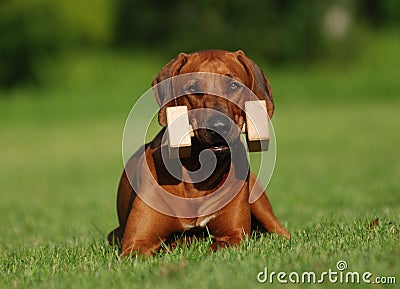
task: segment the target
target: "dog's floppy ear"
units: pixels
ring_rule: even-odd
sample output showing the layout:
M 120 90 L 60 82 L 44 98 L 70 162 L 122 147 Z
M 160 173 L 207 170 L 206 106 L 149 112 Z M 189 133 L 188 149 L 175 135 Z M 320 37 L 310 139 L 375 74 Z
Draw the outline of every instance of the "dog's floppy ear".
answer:
M 242 64 L 248 73 L 251 78 L 252 78 L 250 82 L 252 87 L 249 87 L 257 97 L 261 100 L 266 100 L 267 107 L 267 111 L 270 119 L 272 117 L 274 110 L 274 104 L 272 94 L 272 90 L 270 86 L 267 78 L 262 71 L 252 60 L 248 58 L 242 50 L 235 51 L 238 59 Z
M 179 72 L 188 59 L 188 54 L 180 53 L 177 57 L 164 66 L 153 81 L 152 84 L 153 89 L 156 100 L 160 107 L 158 115 L 158 119 L 159 123 L 162 127 L 166 127 L 166 108 L 173 105 L 172 99 L 174 99 L 172 82 L 170 78 L 179 74 Z M 156 85 L 163 81 L 165 82 L 160 85 Z

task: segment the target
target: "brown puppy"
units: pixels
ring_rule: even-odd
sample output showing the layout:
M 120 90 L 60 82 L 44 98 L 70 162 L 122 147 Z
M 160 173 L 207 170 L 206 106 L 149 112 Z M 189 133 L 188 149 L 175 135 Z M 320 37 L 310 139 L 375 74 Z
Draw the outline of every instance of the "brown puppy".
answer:
M 237 147 L 239 151 L 244 149 L 239 136 L 246 116 L 241 108 L 244 101 L 242 89 L 245 85 L 261 100 L 266 100 L 269 117 L 273 115 L 274 107 L 271 89 L 267 80 L 260 68 L 241 51 L 231 52 L 219 50 L 209 50 L 189 54 L 181 53 L 161 70 L 152 84 L 153 88 L 163 81 L 175 76 L 196 72 L 206 72 L 226 76 L 234 81 L 226 82 L 208 76 L 206 80 L 200 79 L 183 78 L 177 87 L 182 90 L 180 98 L 171 99 L 170 91 L 160 88 L 155 88 L 154 93 L 161 108 L 159 112 L 159 124 L 164 127 L 152 142 L 141 148 L 127 163 L 119 184 L 117 200 L 119 227 L 110 233 L 108 237 L 110 243 L 115 242 L 122 243 L 122 255 L 134 253 L 149 255 L 155 253 L 171 234 L 179 232 L 196 232 L 196 229 L 206 227 L 214 238 L 213 249 L 229 245 L 238 245 L 243 238 L 251 233 L 252 228 L 261 227 L 267 231 L 290 238 L 288 231 L 283 227 L 275 216 L 265 192 L 254 202 L 249 204 L 249 194 L 254 186 L 260 186 L 255 177 L 248 169 L 248 162 L 246 157 L 233 160 L 224 140 L 218 134 L 204 128 L 206 124 L 222 127 L 226 139 Z M 200 110 L 190 115 L 190 121 L 194 127 L 191 156 L 181 159 L 181 170 L 194 171 L 200 169 L 199 154 L 206 148 L 216 153 L 216 166 L 213 174 L 200 182 L 180 181 L 167 170 L 162 155 L 164 144 L 162 138 L 167 125 L 166 116 L 166 107 L 186 104 L 189 111 L 197 109 L 211 109 L 222 113 L 228 120 L 222 119 L 208 110 Z M 191 217 L 163 213 L 162 210 L 154 208 L 141 198 L 141 194 L 132 188 L 139 188 L 144 193 L 153 192 L 160 204 L 174 213 L 175 203 L 170 203 L 160 196 L 157 188 L 143 174 L 146 168 L 159 186 L 171 195 L 184 198 L 196 198 L 208 196 L 223 186 L 222 195 L 235 191 L 239 192 L 221 208 L 217 208 L 212 214 L 201 214 Z M 192 92 L 211 89 L 213 85 L 234 100 L 217 97 L 213 94 Z M 234 179 L 224 183 L 233 171 Z M 236 124 L 231 126 L 230 121 Z M 141 186 L 135 186 L 136 182 Z M 196 210 L 201 211 L 200 206 Z

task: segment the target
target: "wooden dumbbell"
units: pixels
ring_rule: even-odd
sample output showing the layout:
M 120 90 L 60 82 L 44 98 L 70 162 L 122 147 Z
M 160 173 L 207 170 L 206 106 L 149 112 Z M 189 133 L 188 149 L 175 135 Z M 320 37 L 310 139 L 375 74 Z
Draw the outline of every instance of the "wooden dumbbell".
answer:
M 169 156 L 172 158 L 185 157 L 189 157 L 191 153 L 191 138 L 193 135 L 193 131 L 192 127 L 189 123 L 188 110 L 186 106 L 174 106 L 172 107 L 168 107 L 166 111 L 167 115 L 168 137 Z M 253 152 L 264 151 L 268 150 L 270 137 L 268 124 L 269 119 L 265 100 L 259 100 L 255 101 L 245 101 L 246 122 L 243 130 L 246 132 L 247 143 L 249 152 Z
M 270 137 L 268 124 L 269 120 L 267 111 L 266 100 L 258 100 L 256 101 L 246 101 L 245 104 L 246 122 L 245 127 L 248 149 L 251 152 L 264 151 L 268 151 Z
M 189 124 L 188 111 L 187 106 L 175 106 L 166 108 L 167 122 L 168 140 L 169 154 L 170 158 L 189 157 L 191 153 L 191 136 L 193 135 L 193 131 L 191 125 Z

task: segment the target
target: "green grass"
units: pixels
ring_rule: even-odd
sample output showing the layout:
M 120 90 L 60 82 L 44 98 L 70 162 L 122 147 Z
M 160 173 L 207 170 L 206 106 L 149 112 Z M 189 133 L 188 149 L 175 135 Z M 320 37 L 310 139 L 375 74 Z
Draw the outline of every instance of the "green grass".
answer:
M 117 55 L 106 53 L 68 55 L 55 65 L 50 62 L 41 72 L 50 80 L 42 88 L 20 88 L 10 92 L 0 92 L 0 288 L 267 288 L 281 284 L 257 284 L 257 274 L 267 266 L 269 271 L 299 272 L 314 271 L 319 274 L 330 269 L 335 270 L 338 260 L 345 260 L 349 266 L 347 271 L 372 272 L 374 276 L 395 276 L 399 284 L 400 228 L 400 139 L 399 128 L 400 86 L 396 70 L 400 66 L 399 41 L 384 34 L 359 54 L 359 59 L 345 65 L 325 63 L 304 69 L 296 68 L 266 69 L 274 91 L 277 109 L 273 120 L 278 142 L 278 157 L 274 175 L 268 188 L 268 193 L 276 213 L 293 234 L 292 242 L 268 235 L 251 238 L 244 242 L 240 250 L 230 249 L 210 253 L 208 241 L 197 243 L 188 248 L 183 246 L 169 253 L 148 258 L 120 259 L 114 248 L 107 246 L 105 235 L 118 224 L 115 209 L 116 187 L 122 169 L 121 140 L 125 120 L 136 97 L 148 89 L 152 79 L 166 60 L 143 55 Z M 380 223 L 372 229 L 369 225 L 377 217 Z M 302 285 L 315 289 L 329 284 Z M 395 287 L 375 284 L 373 288 Z

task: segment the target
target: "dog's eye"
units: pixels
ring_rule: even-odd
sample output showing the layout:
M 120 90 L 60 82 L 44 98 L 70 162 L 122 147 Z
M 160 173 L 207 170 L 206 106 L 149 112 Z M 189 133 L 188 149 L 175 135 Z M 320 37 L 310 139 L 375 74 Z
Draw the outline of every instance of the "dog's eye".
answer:
M 234 81 L 229 84 L 229 89 L 233 91 L 233 90 L 237 90 L 240 86 L 240 84 L 236 82 L 234 82 Z
M 198 91 L 198 89 L 197 85 L 193 84 L 191 85 L 187 87 L 186 87 L 185 91 L 190 93 L 194 93 Z
M 184 92 L 189 94 L 191 93 L 195 93 L 199 92 L 199 88 L 198 83 L 196 80 L 191 80 L 185 85 L 184 86 Z

